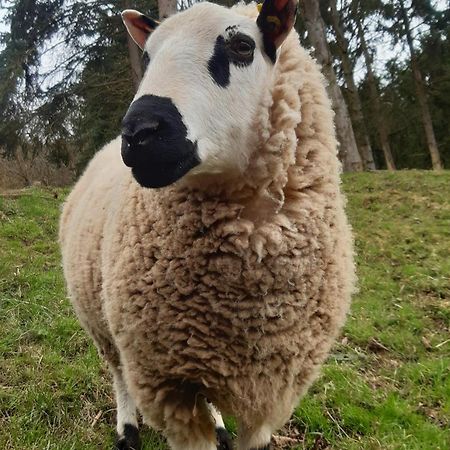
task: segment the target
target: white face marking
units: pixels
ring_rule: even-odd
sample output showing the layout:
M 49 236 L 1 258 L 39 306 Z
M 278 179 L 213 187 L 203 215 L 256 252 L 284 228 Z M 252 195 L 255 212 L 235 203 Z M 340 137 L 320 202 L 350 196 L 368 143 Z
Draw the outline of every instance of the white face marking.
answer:
M 150 63 L 135 98 L 148 94 L 170 98 L 180 112 L 188 131 L 188 138 L 198 144 L 198 153 L 202 163 L 191 172 L 206 172 L 210 173 L 244 169 L 257 140 L 255 126 L 259 106 L 262 96 L 269 87 L 274 66 L 263 52 L 262 36 L 254 20 L 217 5 L 204 3 L 195 5 L 187 11 L 176 15 L 162 23 L 150 37 L 145 46 L 150 58 Z M 215 82 L 208 70 L 208 62 L 213 54 L 217 36 L 227 37 L 228 27 L 235 27 L 239 32 L 252 38 L 256 45 L 252 63 L 240 67 L 230 62 L 230 82 L 225 88 Z

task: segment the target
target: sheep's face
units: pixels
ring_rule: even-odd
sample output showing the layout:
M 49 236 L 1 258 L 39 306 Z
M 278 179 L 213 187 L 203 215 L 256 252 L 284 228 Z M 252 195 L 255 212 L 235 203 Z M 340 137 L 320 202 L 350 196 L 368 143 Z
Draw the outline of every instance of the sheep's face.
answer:
M 133 176 L 143 187 L 161 187 L 171 184 L 187 174 L 218 173 L 243 170 L 257 141 L 255 127 L 262 95 L 270 88 L 277 49 L 293 26 L 297 0 L 266 0 L 257 21 L 220 6 L 206 3 L 199 4 L 164 21 L 161 25 L 137 12 L 128 10 L 123 13 L 124 20 L 131 35 L 144 51 L 144 58 L 149 59 L 146 71 L 137 93 L 123 121 L 122 157 L 126 165 L 132 167 Z

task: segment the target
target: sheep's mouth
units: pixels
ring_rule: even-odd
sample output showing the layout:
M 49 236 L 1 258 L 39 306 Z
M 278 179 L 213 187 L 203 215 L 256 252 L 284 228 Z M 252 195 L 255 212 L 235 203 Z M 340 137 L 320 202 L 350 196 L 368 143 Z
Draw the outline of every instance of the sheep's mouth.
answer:
M 144 165 L 138 165 L 132 168 L 132 174 L 135 179 L 142 187 L 149 188 L 161 188 L 173 184 L 189 172 L 193 168 L 200 164 L 200 160 L 197 153 L 197 144 L 192 144 L 192 150 L 175 160 L 159 160 L 149 161 Z

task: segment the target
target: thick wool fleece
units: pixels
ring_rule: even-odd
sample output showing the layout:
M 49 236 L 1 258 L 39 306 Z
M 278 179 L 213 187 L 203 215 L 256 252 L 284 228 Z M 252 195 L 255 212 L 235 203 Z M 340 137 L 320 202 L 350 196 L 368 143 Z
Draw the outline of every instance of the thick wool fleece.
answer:
M 164 189 L 148 190 L 138 185 L 120 159 L 120 142 L 116 139 L 97 154 L 68 198 L 62 215 L 60 232 L 65 275 L 71 299 L 82 324 L 92 336 L 102 354 L 113 365 L 121 364 L 129 389 L 146 421 L 155 427 L 167 429 L 174 418 L 185 424 L 202 416 L 202 410 L 193 415 L 198 394 L 204 394 L 223 412 L 236 415 L 244 428 L 269 423 L 275 429 L 287 420 L 298 400 L 314 379 L 344 321 L 354 283 L 351 234 L 344 213 L 331 105 L 325 91 L 324 80 L 317 65 L 299 44 L 297 35 L 293 31 L 282 46 L 276 65 L 273 84 L 263 99 L 256 125 L 259 129 L 260 145 L 254 151 L 244 174 L 237 178 L 211 183 L 190 176 Z M 254 9 L 237 7 L 243 14 L 254 15 Z

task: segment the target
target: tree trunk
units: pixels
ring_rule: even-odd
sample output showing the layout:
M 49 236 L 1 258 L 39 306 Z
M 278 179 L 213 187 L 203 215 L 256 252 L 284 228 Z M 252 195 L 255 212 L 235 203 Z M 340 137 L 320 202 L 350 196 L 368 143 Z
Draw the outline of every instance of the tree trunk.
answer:
M 386 166 L 388 170 L 396 170 L 395 164 L 390 145 L 385 118 L 381 110 L 381 103 L 376 81 L 372 67 L 372 60 L 367 45 L 364 34 L 364 32 L 359 19 L 355 15 L 355 20 L 359 39 L 365 61 L 367 73 L 367 79 L 369 87 L 370 98 L 375 116 L 376 120 L 375 121 L 380 142 L 381 147 L 385 158 Z
M 131 74 L 134 87 L 136 92 L 138 88 L 143 76 L 143 72 L 141 55 L 141 51 L 137 45 L 127 31 L 127 39 L 129 59 L 131 68 Z
M 337 136 L 339 143 L 339 156 L 345 171 L 361 171 L 363 167 L 362 161 L 358 151 L 346 103 L 336 79 L 336 75 L 332 66 L 332 59 L 326 38 L 326 31 L 324 22 L 320 14 L 319 3 L 317 0 L 302 0 L 300 3 L 302 8 L 309 39 L 315 50 L 315 55 L 318 62 L 322 65 L 322 69 L 329 84 L 327 89 L 332 100 L 335 113 L 335 120 Z
M 130 35 L 125 29 L 127 37 L 127 41 L 129 60 L 131 68 L 131 75 L 134 88 L 136 92 L 138 88 L 143 76 L 142 58 L 141 57 L 142 52 L 138 46 L 133 40 Z M 128 0 L 124 2 L 125 9 L 128 9 L 132 8 L 132 3 Z
M 349 56 L 349 43 L 345 36 L 342 24 L 342 19 L 340 13 L 337 8 L 336 0 L 329 0 L 331 22 L 336 38 L 338 51 L 344 76 L 348 91 L 348 103 L 350 115 L 354 126 L 354 131 L 358 149 L 360 153 L 363 163 L 365 169 L 374 170 L 376 169 L 372 150 L 365 123 L 359 92 L 354 79 L 353 66 Z
M 158 0 L 158 4 L 159 16 L 160 19 L 164 19 L 176 13 L 177 11 L 177 0 Z
M 33 182 L 32 176 L 30 174 L 30 170 L 29 165 L 22 146 L 19 146 L 16 151 L 14 155 L 17 164 L 18 170 L 18 174 L 24 181 L 26 186 L 31 186 Z
M 144 74 L 142 63 L 141 51 L 128 32 L 127 35 L 127 40 L 129 59 L 131 67 L 131 75 L 135 91 L 137 90 Z M 158 0 L 159 19 L 163 19 L 177 12 L 177 0 Z M 132 8 L 132 5 L 130 1 L 125 1 L 125 8 Z
M 419 68 L 415 51 L 407 12 L 403 0 L 399 0 L 407 41 L 411 56 L 411 65 L 413 73 L 416 92 L 421 112 L 422 121 L 425 131 L 427 143 L 432 162 L 432 166 L 434 170 L 439 170 L 443 169 L 439 151 L 436 141 L 432 121 L 431 115 L 428 104 L 424 85 L 421 72 Z

